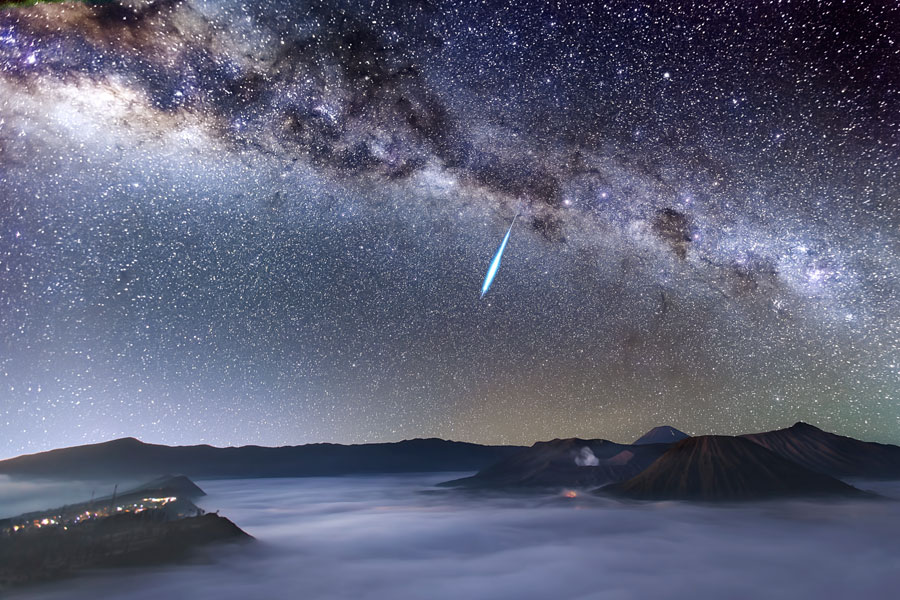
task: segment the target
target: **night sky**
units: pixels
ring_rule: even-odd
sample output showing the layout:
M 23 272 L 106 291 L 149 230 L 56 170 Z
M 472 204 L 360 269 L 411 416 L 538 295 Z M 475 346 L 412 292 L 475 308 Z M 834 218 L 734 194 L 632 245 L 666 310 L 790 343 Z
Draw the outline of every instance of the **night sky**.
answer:
M 354 443 L 432 436 L 488 443 L 524 443 L 575 435 L 630 441 L 655 425 L 670 424 L 692 434 L 761 431 L 804 421 L 854 437 L 900 444 L 900 5 L 895 2 L 700 2 L 306 1 L 161 0 L 101 4 L 49 4 L 0 10 L 0 457 L 130 435 L 150 442 L 275 445 L 327 441 Z M 518 212 L 503 263 L 488 295 L 478 299 L 488 263 Z

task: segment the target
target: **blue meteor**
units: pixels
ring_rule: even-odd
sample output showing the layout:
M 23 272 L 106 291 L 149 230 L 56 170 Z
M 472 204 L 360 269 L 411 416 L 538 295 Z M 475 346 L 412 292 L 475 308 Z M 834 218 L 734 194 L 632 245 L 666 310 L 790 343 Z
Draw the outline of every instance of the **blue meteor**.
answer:
M 514 218 L 502 242 L 491 261 L 490 265 L 481 289 L 481 298 L 483 298 L 488 291 L 499 269 L 503 253 L 509 239 L 511 231 L 516 219 L 519 215 L 517 214 Z

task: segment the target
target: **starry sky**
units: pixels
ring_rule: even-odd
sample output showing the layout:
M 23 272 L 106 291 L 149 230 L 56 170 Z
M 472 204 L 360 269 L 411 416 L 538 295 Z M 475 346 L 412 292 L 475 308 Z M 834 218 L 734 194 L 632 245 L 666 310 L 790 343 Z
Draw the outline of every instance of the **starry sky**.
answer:
M 524 443 L 570 435 L 630 441 L 655 425 L 670 424 L 692 434 L 760 431 L 803 421 L 863 439 L 900 443 L 900 6 L 893 2 L 635 2 L 263 0 L 124 0 L 104 3 L 43 4 L 0 8 L 0 457 L 130 435 L 155 443 L 278 444 L 328 441 L 354 443 L 432 436 L 487 443 Z M 488 263 L 517 213 L 502 266 L 486 298 L 478 298 Z

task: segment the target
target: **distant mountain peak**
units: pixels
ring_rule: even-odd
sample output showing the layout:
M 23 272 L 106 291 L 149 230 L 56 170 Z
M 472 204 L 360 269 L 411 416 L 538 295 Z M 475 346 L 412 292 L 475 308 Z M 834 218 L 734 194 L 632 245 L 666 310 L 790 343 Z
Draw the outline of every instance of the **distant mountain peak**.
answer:
M 823 431 L 817 427 L 802 421 L 798 421 L 788 429 L 801 430 L 806 430 Z
M 108 442 L 109 444 L 126 445 L 142 445 L 143 443 L 142 441 L 134 437 L 125 437 L 112 440 Z
M 657 426 L 652 429 L 633 442 L 633 445 L 637 445 L 661 443 L 673 443 L 690 437 L 689 435 L 671 426 Z

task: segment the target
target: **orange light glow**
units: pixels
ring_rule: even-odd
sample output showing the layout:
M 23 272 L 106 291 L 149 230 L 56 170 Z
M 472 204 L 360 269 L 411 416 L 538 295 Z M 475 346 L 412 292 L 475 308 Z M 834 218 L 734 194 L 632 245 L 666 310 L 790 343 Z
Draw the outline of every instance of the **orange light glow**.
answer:
M 564 497 L 569 498 L 573 498 L 577 497 L 577 492 L 573 490 L 566 490 L 563 494 Z

